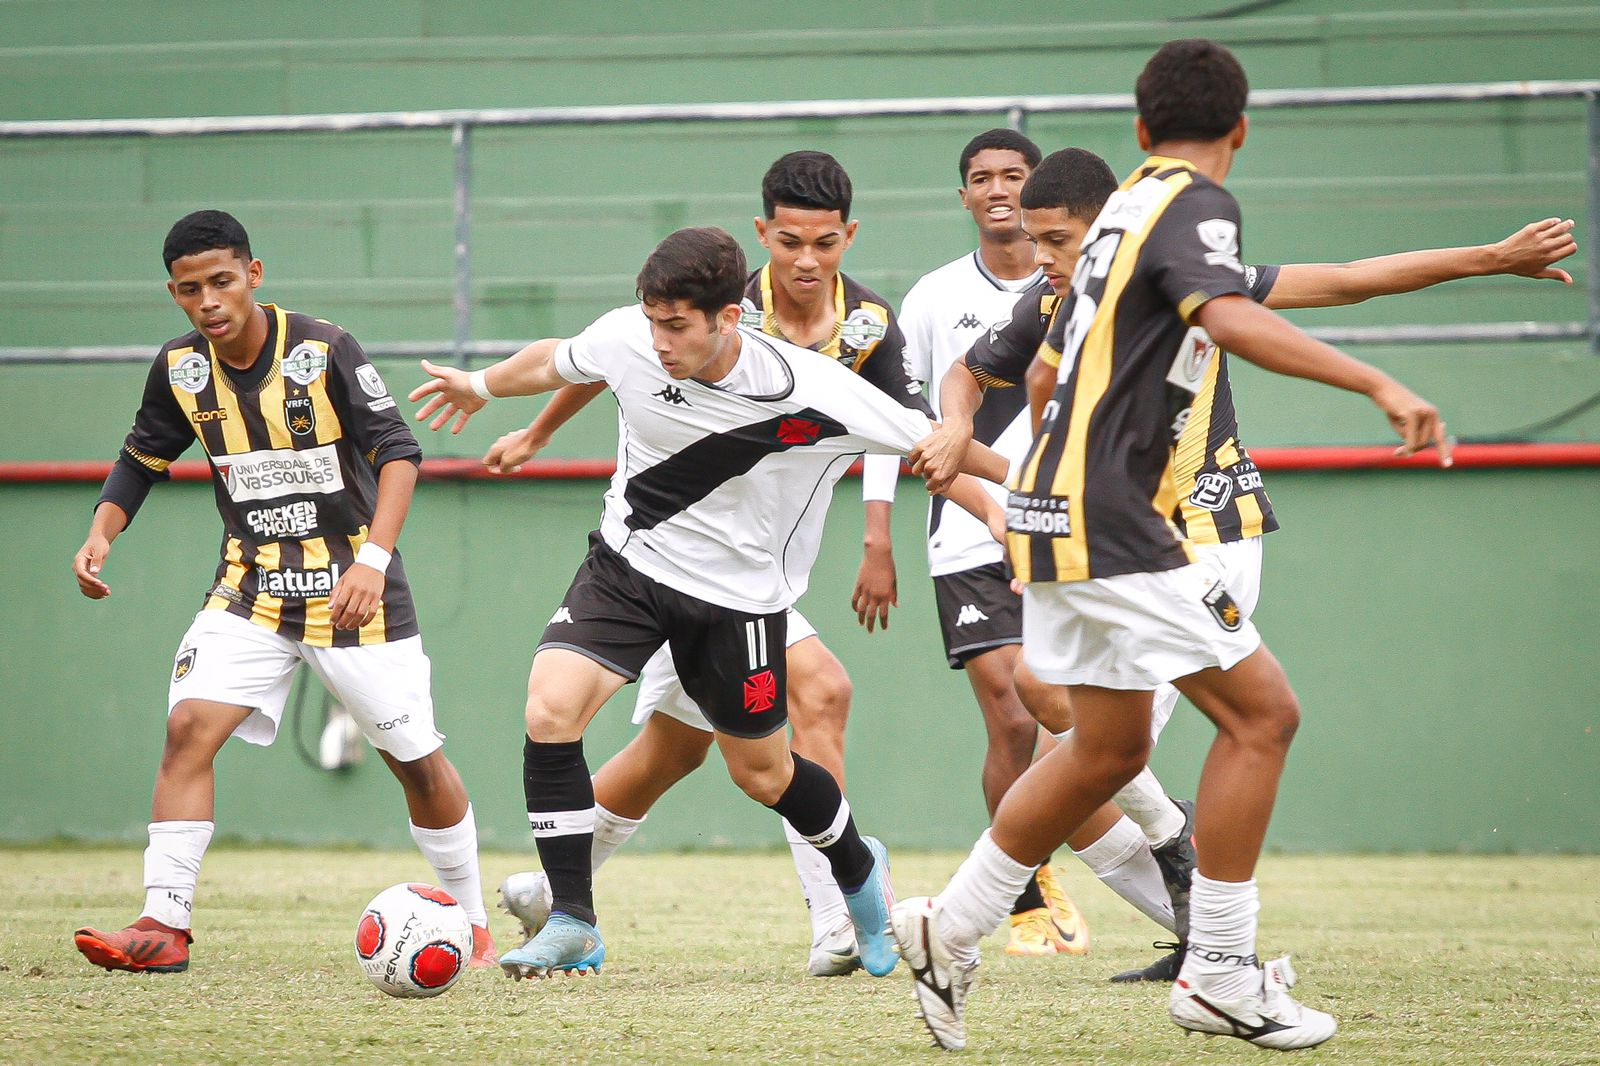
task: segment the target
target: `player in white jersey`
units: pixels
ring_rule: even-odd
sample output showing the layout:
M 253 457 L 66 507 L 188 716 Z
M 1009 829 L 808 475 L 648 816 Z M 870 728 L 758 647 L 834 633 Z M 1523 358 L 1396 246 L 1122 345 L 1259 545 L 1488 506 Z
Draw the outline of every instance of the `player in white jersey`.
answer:
M 504 970 L 518 977 L 597 970 L 605 955 L 592 897 L 593 789 L 582 751 L 582 732 L 599 708 L 665 644 L 671 645 L 684 688 L 710 719 L 731 776 L 746 793 L 781 814 L 826 857 L 849 906 L 864 969 L 881 976 L 896 964 L 884 927 L 892 897 L 882 845 L 858 833 L 843 794 L 827 770 L 792 753 L 785 730 L 785 611 L 806 588 L 832 486 L 861 452 L 910 454 L 932 425 L 924 415 L 897 405 L 834 361 L 739 326 L 745 259 L 731 235 L 704 227 L 672 233 L 648 258 L 638 280 L 639 304 L 609 312 L 574 339 L 536 341 L 509 359 L 473 374 L 423 363 L 433 379 L 412 391 L 412 400 L 430 397 L 417 415 L 436 430 L 453 420 L 457 429 L 493 395 L 532 395 L 575 382 L 606 382 L 618 400 L 623 429 L 618 465 L 591 550 L 539 645 L 529 680 L 523 778 L 530 822 L 554 898 L 551 918 L 533 939 L 500 959 Z M 993 478 L 1003 476 L 1004 460 L 981 448 L 968 469 Z M 988 496 L 975 488 L 980 511 L 989 511 Z
M 961 360 L 977 340 L 1006 326 L 1022 303 L 1046 316 L 1057 297 L 1044 281 L 1022 229 L 1020 191 L 1040 159 L 1040 149 L 1017 131 L 998 127 L 971 138 L 958 157 L 959 199 L 977 227 L 978 248 L 920 278 L 906 295 L 900 316 L 911 377 L 931 385 L 930 396 L 937 418 L 938 385 L 951 365 Z M 1038 743 L 1050 744 L 1019 697 L 1014 677 L 1022 639 L 1021 598 L 1011 590 L 1001 547 L 979 521 L 933 496 L 928 519 L 928 558 L 947 661 L 951 668 L 964 670 L 983 718 L 988 740 L 981 780 L 988 813 L 992 817 L 1004 793 L 1033 760 Z M 1088 925 L 1045 863 L 1012 907 L 1007 952 L 1016 955 L 1083 954 L 1089 947 Z M 1025 395 L 1020 388 L 985 393 L 972 436 L 1000 452 L 1015 468 L 1032 440 Z M 867 483 L 885 499 L 893 499 L 895 478 Z M 1004 504 L 1004 490 L 994 487 L 996 502 Z

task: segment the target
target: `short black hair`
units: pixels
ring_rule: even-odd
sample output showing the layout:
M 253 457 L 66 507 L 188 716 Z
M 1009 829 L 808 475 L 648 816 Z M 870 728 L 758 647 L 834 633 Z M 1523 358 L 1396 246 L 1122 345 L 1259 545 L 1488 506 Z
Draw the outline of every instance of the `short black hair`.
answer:
M 1007 150 L 1016 152 L 1022 156 L 1030 169 L 1038 166 L 1041 159 L 1041 149 L 1030 139 L 1014 129 L 1002 127 L 988 130 L 971 139 L 963 149 L 959 159 L 959 173 L 963 188 L 967 183 L 967 176 L 970 163 L 974 156 L 984 150 Z
M 851 181 L 841 164 L 826 152 L 804 150 L 788 153 L 774 162 L 763 177 L 762 190 L 764 218 L 772 219 L 778 206 L 838 211 L 843 220 L 848 221 L 853 192 Z
M 228 249 L 247 262 L 253 258 L 247 233 L 238 220 L 226 212 L 208 209 L 190 213 L 179 220 L 171 227 L 164 241 L 163 262 L 170 276 L 173 262 L 186 256 L 216 249 Z
M 1215 141 L 1227 135 L 1238 124 L 1248 97 L 1248 79 L 1241 65 L 1228 49 L 1211 39 L 1195 38 L 1167 42 L 1150 58 L 1136 82 L 1135 96 L 1140 116 L 1153 144 L 1180 140 Z
M 660 242 L 646 260 L 636 279 L 636 294 L 642 302 L 667 304 L 682 299 L 709 317 L 731 304 L 740 304 L 749 270 L 742 247 L 727 231 L 716 227 L 696 227 L 677 230 Z
M 1096 154 L 1080 148 L 1068 148 L 1051 153 L 1036 166 L 1021 190 L 1020 201 L 1022 208 L 1030 210 L 1047 209 L 1065 209 L 1069 216 L 1091 222 L 1118 186 L 1117 178 L 1105 161 Z

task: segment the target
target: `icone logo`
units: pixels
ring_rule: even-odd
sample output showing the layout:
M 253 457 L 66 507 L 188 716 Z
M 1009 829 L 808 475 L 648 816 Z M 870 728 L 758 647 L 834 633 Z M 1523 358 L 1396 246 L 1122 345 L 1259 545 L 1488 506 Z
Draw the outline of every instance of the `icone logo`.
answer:
M 397 718 L 382 722 L 377 723 L 377 729 L 384 731 L 388 731 L 393 729 L 400 725 L 409 723 L 411 719 L 408 713 Z
M 335 446 L 331 444 L 298 451 L 283 449 L 256 451 L 218 458 L 216 465 L 230 497 L 237 502 L 264 500 L 299 494 L 331 494 L 343 491 L 344 484 Z

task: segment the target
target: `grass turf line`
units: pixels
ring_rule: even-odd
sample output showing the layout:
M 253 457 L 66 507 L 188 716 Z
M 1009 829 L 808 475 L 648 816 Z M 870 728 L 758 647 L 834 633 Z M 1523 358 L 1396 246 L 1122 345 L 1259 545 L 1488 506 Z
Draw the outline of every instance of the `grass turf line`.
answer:
M 804 977 L 808 926 L 787 855 L 622 855 L 605 868 L 596 887 L 609 953 L 603 976 L 514 983 L 495 972 L 474 971 L 440 1000 L 396 1001 L 379 994 L 356 968 L 351 942 L 360 909 L 381 887 L 430 874 L 415 853 L 220 848 L 208 854 L 196 908 L 198 938 L 187 975 L 107 974 L 92 967 L 72 948 L 71 931 L 81 923 L 116 929 L 133 918 L 142 899 L 138 849 L 55 848 L 0 850 L 0 1062 L 326 1062 L 619 1063 L 940 1061 L 915 1017 L 904 967 L 887 979 Z M 1292 951 L 1302 975 L 1301 998 L 1336 1014 L 1342 1030 L 1330 1045 L 1294 1056 L 1297 1063 L 1568 1063 L 1600 1061 L 1600 967 L 1596 967 L 1600 857 L 1268 857 L 1262 867 L 1262 957 Z M 1270 1054 L 1230 1040 L 1186 1038 L 1166 1019 L 1163 988 L 1108 985 L 1110 973 L 1155 958 L 1148 944 L 1160 934 L 1067 857 L 1056 866 L 1092 924 L 1094 950 L 1085 958 L 1011 959 L 992 937 L 969 1011 L 969 1046 L 959 1062 L 1260 1063 Z M 936 892 L 960 860 L 959 854 L 902 853 L 893 859 L 899 894 Z M 527 855 L 486 853 L 484 860 L 488 896 L 506 873 L 529 866 Z M 490 910 L 502 950 L 515 945 L 509 918 Z

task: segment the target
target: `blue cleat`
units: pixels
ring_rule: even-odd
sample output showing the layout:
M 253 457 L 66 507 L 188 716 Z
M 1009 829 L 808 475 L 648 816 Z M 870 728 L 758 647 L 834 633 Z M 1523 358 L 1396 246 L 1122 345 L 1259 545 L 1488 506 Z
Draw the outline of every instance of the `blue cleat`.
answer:
M 873 856 L 874 864 L 867 879 L 856 892 L 845 892 L 844 896 L 856 933 L 858 952 L 863 968 L 873 976 L 886 976 L 894 970 L 899 957 L 889 926 L 889 914 L 895 900 L 889 877 L 889 863 L 885 846 L 875 837 L 867 836 L 862 839 Z
M 499 963 L 506 975 L 518 980 L 529 977 L 543 978 L 559 972 L 584 974 L 591 971 L 598 974 L 606 953 L 598 928 L 558 911 L 552 913 L 542 929 L 520 947 L 500 956 Z

